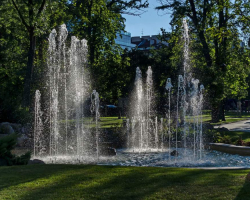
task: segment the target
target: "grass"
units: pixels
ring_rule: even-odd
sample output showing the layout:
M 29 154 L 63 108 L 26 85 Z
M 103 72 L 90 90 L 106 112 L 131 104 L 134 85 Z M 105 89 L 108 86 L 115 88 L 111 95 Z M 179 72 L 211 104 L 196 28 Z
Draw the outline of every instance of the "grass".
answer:
M 173 168 L 141 167 L 125 167 L 103 166 L 79 165 L 31 165 L 25 166 L 0 167 L 0 200 L 10 199 L 23 200 L 45 199 L 43 200 L 58 199 L 96 199 L 94 200 L 103 199 L 121 200 L 134 199 L 155 199 L 153 200 L 163 199 L 208 200 L 214 199 L 218 200 L 223 199 L 227 200 L 231 199 L 240 200 L 245 200 L 250 199 L 250 182 L 245 179 L 250 170 L 212 170 Z
M 215 123 L 211 123 L 209 124 L 215 125 L 219 125 L 232 123 L 242 121 L 249 119 L 250 118 L 230 118 L 226 117 L 226 121 L 222 121 Z
M 117 127 L 121 127 L 123 123 L 123 120 L 127 118 L 123 117 L 121 119 L 117 119 L 119 118 L 115 116 L 113 117 L 100 117 L 100 121 L 98 122 L 101 129 L 102 128 L 108 128 Z M 97 125 L 95 125 L 95 121 L 94 119 L 90 117 L 87 117 L 83 119 L 83 121 L 86 127 L 93 128 Z M 76 120 L 68 120 L 69 125 L 70 124 L 72 124 L 76 123 Z M 66 121 L 64 120 L 62 120 L 61 123 L 65 124 Z
M 222 121 L 215 123 L 210 123 L 213 125 L 218 125 L 231 123 L 241 121 L 246 120 L 250 118 L 250 113 L 244 113 L 242 112 L 240 116 L 235 112 L 225 112 L 225 115 L 226 121 Z M 211 118 L 209 115 L 210 119 L 208 121 L 212 120 L 211 119 Z
M 123 117 L 120 119 L 119 120 L 117 116 L 112 116 L 114 117 L 100 117 L 100 121 L 99 122 L 100 128 L 104 128 L 121 127 L 123 124 L 123 120 L 127 118 L 125 117 Z M 249 117 L 250 119 L 250 113 L 242 113 L 241 117 L 240 115 L 239 117 L 236 112 L 226 112 L 225 115 L 226 121 L 221 121 L 217 123 L 210 123 L 213 125 L 218 125 L 236 122 L 238 121 L 247 120 Z M 95 127 L 95 123 L 94 119 L 90 117 L 87 117 L 83 119 L 83 121 L 86 127 L 93 128 Z M 211 122 L 211 117 L 210 112 L 212 111 L 206 110 L 203 112 L 202 118 L 203 122 Z M 77 121 L 73 120 L 68 120 L 68 123 L 71 124 L 75 123 Z M 193 118 L 191 116 L 191 118 L 187 120 L 192 123 L 193 122 Z M 65 123 L 65 120 L 62 120 L 61 123 Z

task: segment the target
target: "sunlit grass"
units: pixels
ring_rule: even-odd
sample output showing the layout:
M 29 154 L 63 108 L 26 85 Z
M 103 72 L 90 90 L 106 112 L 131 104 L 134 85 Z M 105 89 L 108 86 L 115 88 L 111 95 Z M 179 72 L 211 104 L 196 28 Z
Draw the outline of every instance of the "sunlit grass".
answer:
M 250 182 L 244 180 L 249 170 L 209 170 L 195 169 L 173 168 L 145 167 L 125 167 L 78 165 L 35 165 L 33 166 L 24 166 L 0 167 L 0 199 L 3 200 L 11 199 L 16 200 L 26 200 L 43 199 L 47 200 L 56 199 L 108 199 L 112 200 L 143 199 L 177 199 L 175 200 L 183 199 L 187 200 L 196 199 L 202 200 L 221 199 L 233 199 L 237 200 L 242 199 L 250 199 Z
M 100 119 L 98 121 L 98 126 L 101 128 L 106 128 L 121 127 L 123 123 L 123 120 L 127 118 L 123 117 L 120 120 L 119 118 L 115 116 L 116 117 L 100 117 Z M 84 122 L 83 123 L 85 127 L 86 128 L 92 128 L 96 127 L 96 122 L 94 118 L 92 117 L 86 117 L 82 119 L 80 119 L 80 122 Z M 68 120 L 67 123 L 70 125 L 74 125 L 76 122 L 76 120 Z M 65 120 L 62 120 L 59 122 L 65 124 L 66 122 Z
M 202 116 L 202 121 L 204 122 L 208 122 L 212 124 L 213 125 L 218 125 L 236 122 L 244 120 L 248 120 L 246 119 L 250 118 L 250 113 L 242 113 L 242 115 L 240 116 L 235 112 L 226 112 L 225 116 L 226 120 L 227 121 L 222 121 L 215 123 L 211 123 L 211 115 L 210 114 L 211 111 L 207 110 L 204 110 Z M 116 116 L 112 116 L 114 117 L 100 117 L 100 119 L 98 122 L 99 127 L 101 128 L 105 128 L 122 127 L 123 123 L 123 122 L 126 118 L 127 117 L 123 117 L 120 119 Z M 86 128 L 92 128 L 96 127 L 95 123 L 95 119 L 92 117 L 86 117 L 82 119 L 81 120 Z M 186 119 L 187 122 L 192 123 L 194 122 L 194 118 L 191 116 L 186 117 Z M 76 122 L 76 120 L 70 120 L 70 119 L 67 121 L 69 125 L 74 125 Z M 65 120 L 61 120 L 61 123 L 66 123 L 66 121 Z M 201 116 L 198 117 L 201 119 Z

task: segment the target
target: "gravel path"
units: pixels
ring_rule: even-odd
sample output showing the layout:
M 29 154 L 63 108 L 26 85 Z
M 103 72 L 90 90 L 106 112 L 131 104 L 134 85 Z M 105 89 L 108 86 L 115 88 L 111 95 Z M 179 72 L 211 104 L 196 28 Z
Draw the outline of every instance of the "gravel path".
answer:
M 250 132 L 250 119 L 248 120 L 246 120 L 233 123 L 220 125 L 218 126 L 214 126 L 214 128 L 220 128 L 224 127 L 228 129 L 230 131 L 237 131 Z

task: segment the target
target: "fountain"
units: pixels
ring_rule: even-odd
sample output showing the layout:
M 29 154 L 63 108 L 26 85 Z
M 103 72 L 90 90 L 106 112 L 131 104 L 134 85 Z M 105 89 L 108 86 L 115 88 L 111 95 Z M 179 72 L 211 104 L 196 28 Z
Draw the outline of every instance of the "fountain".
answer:
M 192 78 L 192 71 L 189 62 L 189 40 L 187 22 L 183 20 L 184 62 L 183 75 L 178 75 L 178 83 L 172 85 L 171 78 L 167 79 L 165 87 L 167 93 L 166 104 L 167 109 L 164 116 L 160 116 L 155 112 L 154 103 L 153 72 L 150 66 L 146 73 L 146 79 L 144 84 L 142 73 L 139 67 L 137 67 L 130 111 L 130 118 L 126 118 L 126 123 L 124 130 L 127 139 L 126 143 L 127 149 L 117 149 L 117 155 L 112 157 L 102 154 L 101 140 L 100 136 L 99 119 L 100 115 L 99 110 L 100 105 L 99 94 L 94 89 L 91 94 L 87 75 L 86 64 L 87 40 L 78 40 L 75 36 L 71 37 L 71 45 L 68 50 L 66 41 L 68 32 L 65 25 L 60 26 L 58 36 L 56 30 L 52 30 L 49 38 L 47 86 L 48 94 L 44 95 L 43 99 L 48 99 L 46 106 L 48 110 L 42 110 L 41 98 L 41 94 L 37 89 L 35 97 L 34 149 L 34 157 L 41 159 L 46 163 L 68 163 L 72 164 L 87 163 L 93 163 L 103 165 L 142 166 L 153 166 L 168 167 L 172 166 L 183 167 L 247 167 L 250 163 L 250 157 L 236 156 L 214 151 L 205 150 L 203 142 L 202 115 L 203 96 L 204 86 L 196 79 Z M 93 119 L 93 124 L 87 126 L 88 122 L 83 118 L 87 107 L 83 104 L 90 96 L 91 104 L 90 108 Z M 176 93 L 176 97 L 174 97 L 175 105 L 173 105 L 172 94 Z M 171 118 L 171 113 L 176 113 L 175 117 Z M 174 107 L 176 112 L 172 112 Z
M 47 108 L 42 111 L 40 102 L 41 94 L 38 90 L 36 91 L 35 106 L 34 142 L 34 157 L 40 157 L 49 156 L 52 160 L 62 156 L 88 156 L 94 154 L 96 148 L 97 156 L 98 159 L 98 132 L 96 135 L 96 145 L 92 144 L 95 139 L 91 136 L 91 131 L 87 129 L 87 123 L 84 123 L 84 114 L 91 108 L 86 108 L 85 103 L 89 97 L 90 83 L 89 85 L 88 74 L 86 67 L 87 63 L 87 43 L 86 39 L 80 40 L 73 36 L 71 38 L 71 44 L 69 48 L 66 46 L 68 32 L 65 25 L 60 25 L 58 33 L 54 28 L 48 38 L 49 43 L 47 65 L 47 84 L 46 88 L 48 93 L 44 92 L 45 104 Z M 99 97 L 97 92 L 93 92 L 91 96 L 94 96 L 94 105 L 93 105 L 96 115 L 98 115 L 99 103 Z M 42 128 L 44 123 L 46 127 Z M 96 124 L 96 130 L 98 129 Z
M 136 68 L 135 89 L 133 93 L 132 104 L 130 114 L 132 118 L 130 121 L 131 124 L 126 126 L 131 128 L 131 133 L 127 133 L 132 137 L 128 137 L 130 146 L 128 145 L 129 151 L 137 152 L 152 151 L 159 148 L 158 124 L 158 119 L 154 112 L 154 102 L 153 83 L 153 79 L 152 77 L 153 73 L 151 68 L 149 65 L 147 72 L 146 84 L 146 88 L 144 91 L 144 85 L 142 79 L 142 75 L 141 71 L 139 67 Z

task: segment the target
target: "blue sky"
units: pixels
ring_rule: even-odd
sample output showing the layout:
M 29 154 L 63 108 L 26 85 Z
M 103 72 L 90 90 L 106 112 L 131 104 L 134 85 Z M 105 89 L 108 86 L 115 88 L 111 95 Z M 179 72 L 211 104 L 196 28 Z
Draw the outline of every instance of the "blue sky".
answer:
M 164 12 L 155 10 L 155 7 L 161 5 L 155 0 L 149 0 L 149 8 L 145 9 L 148 12 L 146 12 L 139 17 L 135 16 L 124 15 L 125 19 L 126 17 L 126 23 L 125 21 L 126 26 L 125 31 L 130 32 L 132 36 L 141 36 L 143 30 L 143 35 L 156 35 L 160 33 L 160 28 L 165 28 L 168 32 L 170 29 L 170 24 L 169 26 L 170 18 L 170 14 L 164 15 L 163 16 Z

